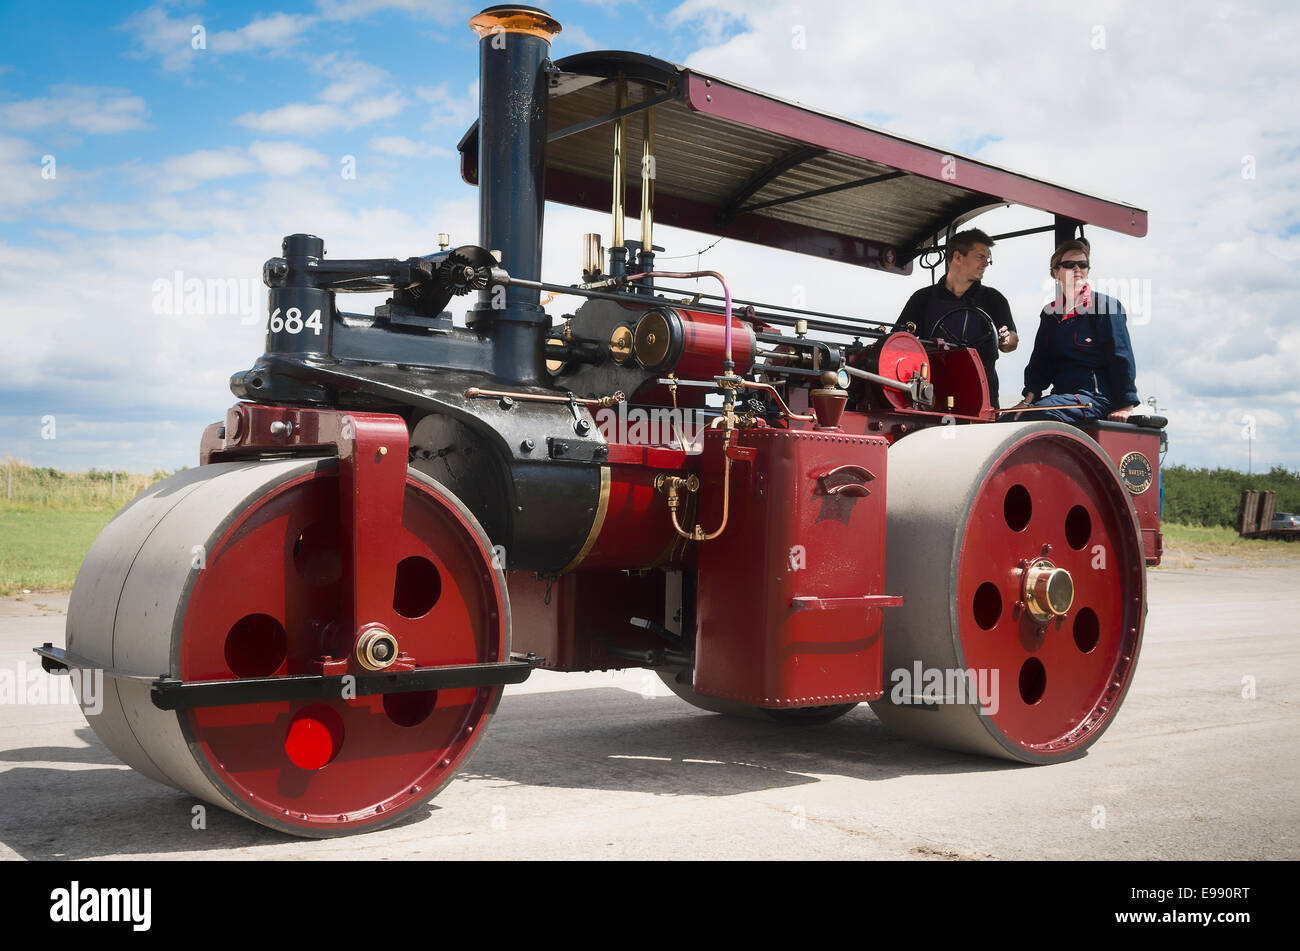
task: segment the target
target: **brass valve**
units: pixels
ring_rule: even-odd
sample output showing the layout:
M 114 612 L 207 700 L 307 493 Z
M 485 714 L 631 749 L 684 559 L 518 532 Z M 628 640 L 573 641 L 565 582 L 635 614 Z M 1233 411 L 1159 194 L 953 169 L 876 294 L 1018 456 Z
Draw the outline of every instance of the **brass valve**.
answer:
M 699 477 L 694 474 L 684 478 L 660 473 L 656 476 L 654 484 L 657 491 L 667 493 L 669 509 L 676 511 L 680 503 L 679 493 L 683 491 L 690 494 L 699 490 Z
M 678 524 L 677 513 L 681 503 L 680 493 L 684 492 L 689 494 L 697 492 L 700 484 L 698 476 L 693 474 L 685 478 L 660 473 L 655 479 L 654 483 L 656 490 L 667 494 L 667 501 L 670 514 L 675 530 L 683 537 L 696 541 L 707 541 L 710 537 L 698 523 L 690 533 L 682 530 Z

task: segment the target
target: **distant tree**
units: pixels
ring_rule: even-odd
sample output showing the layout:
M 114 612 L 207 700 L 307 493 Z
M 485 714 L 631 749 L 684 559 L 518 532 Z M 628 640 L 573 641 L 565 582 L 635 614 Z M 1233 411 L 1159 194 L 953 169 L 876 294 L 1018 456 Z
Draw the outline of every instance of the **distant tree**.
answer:
M 1163 521 L 1196 525 L 1236 527 L 1242 490 L 1276 491 L 1276 512 L 1300 512 L 1300 473 L 1278 465 L 1271 468 L 1268 473 L 1250 475 L 1236 470 L 1219 468 L 1214 469 L 1171 466 L 1161 470 L 1164 497 Z

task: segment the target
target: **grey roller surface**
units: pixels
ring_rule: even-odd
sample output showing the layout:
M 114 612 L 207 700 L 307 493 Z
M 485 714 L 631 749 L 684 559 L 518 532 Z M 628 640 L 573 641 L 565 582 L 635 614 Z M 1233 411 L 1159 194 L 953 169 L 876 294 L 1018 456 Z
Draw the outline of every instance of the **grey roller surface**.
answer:
M 886 592 L 904 597 L 904 606 L 886 611 L 884 642 L 885 696 L 869 703 L 875 715 L 894 733 L 927 745 L 1032 763 L 1057 762 L 1080 756 L 1104 731 L 1104 726 L 1074 752 L 1048 756 L 1019 749 L 1004 738 L 974 702 L 899 706 L 890 702 L 890 671 L 911 669 L 917 660 L 924 668 L 967 669 L 961 650 L 957 606 L 961 543 L 968 514 L 980 488 L 1002 455 L 1030 433 L 1057 434 L 1101 452 L 1074 428 L 1059 423 L 1031 422 L 923 429 L 898 441 L 890 448 L 887 508 Z M 1141 545 L 1136 525 L 1132 525 L 1136 544 Z M 1116 492 L 1124 492 L 1116 477 Z
M 68 648 L 101 665 L 144 677 L 177 676 L 181 634 L 189 593 L 198 570 L 195 566 L 196 545 L 206 554 L 238 515 L 270 488 L 324 464 L 320 459 L 301 459 L 267 462 L 219 463 L 180 473 L 157 485 L 117 516 L 95 542 L 78 577 L 69 607 Z M 105 678 L 111 684 L 103 713 L 86 718 L 98 737 L 124 762 L 157 780 L 227 809 L 236 807 L 197 763 L 177 712 L 160 710 L 152 704 L 148 682 Z

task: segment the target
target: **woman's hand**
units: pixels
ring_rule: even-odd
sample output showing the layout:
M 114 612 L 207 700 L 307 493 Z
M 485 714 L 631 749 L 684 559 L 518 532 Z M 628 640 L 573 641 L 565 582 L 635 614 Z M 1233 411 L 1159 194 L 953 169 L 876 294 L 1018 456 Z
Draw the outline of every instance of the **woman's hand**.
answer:
M 998 328 L 998 346 L 1000 351 L 1005 352 L 1010 352 L 1015 350 L 1018 345 L 1018 334 L 1014 331 L 1009 330 L 1005 325 Z
M 1113 411 L 1107 417 L 1108 421 L 1122 422 L 1126 422 L 1131 412 L 1136 408 L 1135 404 L 1130 406 Z

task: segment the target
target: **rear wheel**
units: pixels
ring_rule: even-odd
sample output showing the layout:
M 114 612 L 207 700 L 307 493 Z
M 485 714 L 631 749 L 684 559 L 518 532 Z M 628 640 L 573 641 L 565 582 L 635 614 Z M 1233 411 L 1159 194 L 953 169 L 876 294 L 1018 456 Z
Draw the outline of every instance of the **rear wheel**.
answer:
M 902 735 L 927 744 L 1034 763 L 1067 760 L 1082 755 L 1110 725 L 1132 680 L 1145 617 L 1145 570 L 1141 537 L 1131 502 L 1112 465 L 1096 444 L 1073 428 L 1052 422 L 931 428 L 903 438 L 890 449 L 885 590 L 903 596 L 904 606 L 885 612 L 885 695 L 870 705 L 885 725 Z

